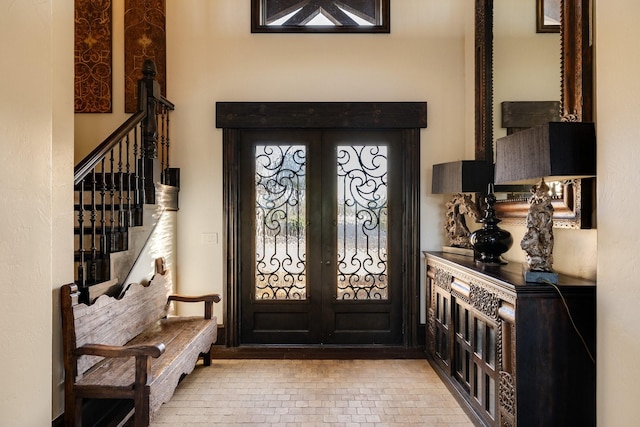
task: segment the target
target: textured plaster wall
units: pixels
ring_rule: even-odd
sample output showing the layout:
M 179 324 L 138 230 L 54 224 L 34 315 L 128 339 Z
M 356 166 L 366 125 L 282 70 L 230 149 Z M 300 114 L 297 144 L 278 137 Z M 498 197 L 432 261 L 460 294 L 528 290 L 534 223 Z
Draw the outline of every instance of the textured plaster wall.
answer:
M 68 246 L 57 227 L 69 226 L 66 204 L 71 130 L 65 99 L 72 91 L 71 55 L 60 31 L 72 27 L 72 17 L 61 3 L 48 0 L 37 2 L 5 2 L 0 5 L 0 48 L 4 58 L 11 58 L 11 67 L 4 67 L 0 87 L 0 166 L 0 297 L 5 303 L 0 314 L 5 345 L 0 353 L 0 414 L 13 425 L 38 426 L 49 424 L 52 411 L 51 378 L 57 381 L 56 356 L 51 354 L 52 320 L 52 284 L 68 281 L 66 268 L 57 265 L 62 248 Z M 640 128 L 637 121 L 640 93 L 637 76 L 640 32 L 633 18 L 640 14 L 640 4 L 631 0 L 612 2 L 596 1 L 597 116 L 599 149 L 597 264 L 598 272 L 598 425 L 635 426 L 640 374 L 634 358 L 640 351 L 640 334 L 637 330 L 639 296 L 636 238 L 640 231 L 635 215 L 640 194 L 634 179 L 638 173 Z M 196 1 L 186 2 L 170 0 L 170 75 L 177 75 L 169 94 L 186 91 L 180 98 L 186 114 L 203 107 L 209 112 L 188 121 L 178 133 L 187 150 L 179 162 L 185 167 L 201 155 L 210 156 L 195 165 L 206 167 L 201 173 L 210 194 L 199 205 L 192 194 L 182 225 L 190 236 L 181 241 L 184 253 L 179 261 L 197 269 L 191 276 L 199 284 L 184 287 L 221 290 L 222 251 L 215 245 L 191 263 L 184 258 L 198 249 L 200 229 L 221 232 L 219 157 L 221 133 L 212 128 L 214 100 L 266 100 L 355 98 L 356 90 L 346 90 L 338 77 L 329 78 L 331 90 L 313 89 L 309 95 L 292 91 L 285 74 L 268 90 L 254 83 L 245 88 L 246 81 L 264 83 L 247 58 L 254 58 L 262 69 L 266 47 L 278 60 L 265 62 L 269 77 L 299 69 L 293 41 L 283 36 L 248 36 L 248 2 Z M 468 69 L 463 47 L 459 17 L 464 16 L 468 1 L 410 0 L 394 3 L 393 34 L 376 39 L 363 52 L 378 50 L 397 62 L 399 72 L 391 73 L 392 64 L 369 70 L 364 63 L 356 76 L 375 74 L 374 84 L 357 90 L 358 99 L 426 100 L 430 102 L 430 127 L 423 132 L 423 221 L 421 236 L 423 249 L 435 249 L 442 241 L 437 228 L 440 198 L 428 194 L 431 163 L 454 160 L 469 147 L 460 128 L 460 102 L 469 96 L 461 90 L 466 79 L 451 70 Z M 596 232 L 578 232 L 588 237 L 571 245 L 566 265 L 592 263 Z M 329 44 L 340 51 L 359 52 L 361 46 L 345 37 Z M 322 49 L 321 36 L 310 36 L 306 39 L 331 59 L 335 49 Z M 339 67 L 323 65 L 317 75 L 312 66 L 301 68 L 319 78 Z M 230 61 L 235 61 L 238 79 L 233 78 Z M 52 358 L 54 370 L 46 361 Z M 194 220 L 193 228 L 184 224 Z M 172 63 L 181 60 L 189 64 Z
M 431 164 L 473 158 L 473 57 L 473 4 L 467 1 L 405 0 L 392 4 L 392 32 L 386 35 L 328 35 L 250 34 L 250 3 L 193 0 L 188 3 L 169 0 L 167 4 L 168 97 L 178 106 L 172 120 L 173 143 L 176 149 L 172 158 L 174 165 L 182 168 L 177 261 L 178 286 L 182 292 L 222 291 L 224 275 L 222 189 L 222 131 L 215 128 L 215 101 L 427 101 L 429 127 L 422 131 L 421 214 L 421 249 L 434 250 L 441 246 L 444 196 L 430 194 Z M 122 121 L 122 48 L 121 28 L 123 0 L 114 1 L 114 115 L 76 115 L 76 159 Z M 561 231 L 557 232 L 556 267 L 560 272 L 595 278 L 596 231 Z M 525 260 L 518 242 L 524 233 L 524 227 L 511 227 L 517 243 L 506 257 L 516 263 Z M 577 246 L 581 257 L 575 257 Z M 101 138 L 90 137 L 97 132 Z
M 473 20 L 473 7 L 468 1 L 406 0 L 392 4 L 392 33 L 385 35 L 272 35 L 250 33 L 250 2 L 234 2 L 195 0 L 188 2 L 167 0 L 168 97 L 178 106 L 172 118 L 172 138 L 175 148 L 171 163 L 182 169 L 178 225 L 177 274 L 179 291 L 186 293 L 222 292 L 224 275 L 222 189 L 222 131 L 215 128 L 215 101 L 428 101 L 429 128 L 422 131 L 422 226 L 420 232 L 423 249 L 437 249 L 441 243 L 442 210 L 443 197 L 430 194 L 431 164 L 465 158 L 465 151 L 473 144 L 466 141 L 468 124 L 474 121 L 466 115 L 473 109 L 465 104 L 474 100 L 468 96 L 467 56 L 465 44 L 468 39 L 469 19 Z M 121 35 L 123 0 L 115 0 L 113 9 L 114 31 L 114 115 L 76 115 L 76 162 L 123 120 L 122 86 L 123 48 Z
M 156 259 L 161 257 L 165 259 L 165 267 L 171 272 L 171 281 L 175 284 L 176 250 L 175 252 L 177 234 L 176 230 L 177 218 L 177 212 L 173 211 L 160 211 L 153 215 L 158 219 L 154 221 L 144 221 L 148 224 L 153 223 L 153 225 L 142 225 L 149 229 L 150 234 L 146 240 L 139 256 L 132 267 L 127 278 L 120 279 L 126 284 L 135 283 L 148 283 L 156 273 L 155 263 Z
M 169 91 L 172 99 L 179 107 L 173 121 L 175 142 L 182 145 L 174 158 L 182 168 L 181 210 L 179 215 L 178 266 L 178 285 L 181 292 L 223 291 L 224 256 L 222 243 L 224 213 L 222 209 L 222 131 L 215 128 L 215 101 L 427 101 L 429 127 L 421 132 L 422 148 L 421 197 L 423 201 L 420 234 L 423 249 L 436 249 L 441 243 L 441 197 L 430 195 L 431 164 L 463 157 L 465 146 L 465 52 L 464 48 L 465 8 L 473 8 L 467 1 L 404 0 L 392 4 L 391 35 L 330 35 L 250 34 L 250 2 L 230 3 L 201 0 L 191 2 L 192 7 L 186 8 L 179 2 L 167 2 L 168 20 Z M 218 244 L 203 243 L 201 237 L 205 232 L 219 235 Z
M 55 418 L 64 411 L 64 394 L 63 387 L 64 375 L 61 340 L 61 324 L 59 302 L 59 288 L 62 284 L 72 282 L 74 278 L 73 265 L 73 160 L 74 154 L 73 77 L 73 19 L 74 15 L 73 2 L 55 1 L 52 8 L 53 21 L 52 30 L 53 61 L 52 66 L 53 78 L 52 101 L 52 194 L 51 245 L 52 279 L 50 284 L 52 288 L 52 370 L 51 377 L 52 399 L 52 418 Z
M 72 81 L 72 50 L 69 37 L 73 24 L 72 8 L 60 2 L 44 1 L 4 2 L 0 4 L 0 51 L 6 62 L 0 80 L 0 138 L 2 145 L 0 156 L 0 299 L 3 303 L 0 312 L 3 345 L 0 354 L 0 412 L 3 424 L 19 426 L 41 426 L 49 424 L 55 412 L 52 408 L 52 383 L 61 379 L 53 353 L 55 335 L 52 331 L 56 316 L 53 312 L 54 281 L 70 279 L 71 262 L 58 252 L 65 250 L 72 239 L 69 220 L 72 201 L 67 197 L 68 183 L 71 178 L 73 140 Z
M 10 420 L 15 425 L 33 426 L 46 424 L 51 418 L 51 366 L 48 362 L 51 354 L 51 281 L 52 161 L 52 74 L 48 66 L 52 60 L 51 37 L 51 1 L 3 3 L 0 7 L 0 44 L 4 56 L 14 58 L 10 67 L 3 67 L 3 77 L 0 81 L 1 117 L 0 138 L 3 142 L 0 172 L 0 192 L 2 196 L 0 212 L 0 234 L 2 238 L 0 249 L 0 299 L 3 303 L 0 312 L 0 321 L 3 325 L 3 349 L 0 353 L 0 362 L 3 368 L 0 372 L 0 411 L 4 420 Z M 39 403 L 25 411 L 23 405 L 30 400 Z M 25 83 L 25 77 L 28 84 L 16 84 L 17 80 Z M 42 73 L 43 63 L 47 69 Z
M 638 185 L 640 157 L 640 120 L 640 81 L 637 76 L 640 65 L 640 29 L 636 22 L 640 12 L 640 3 L 632 0 L 613 2 L 599 0 L 596 4 L 596 46 L 598 169 L 598 320 L 597 379 L 598 425 L 628 427 L 638 425 L 637 407 L 640 400 L 640 369 L 637 360 L 640 350 L 640 330 L 637 326 L 640 321 L 640 288 L 639 284 L 640 270 L 638 240 L 640 225 L 637 220 L 637 213 L 640 206 L 640 189 Z
M 249 35 L 248 4 L 193 1 L 185 8 L 183 2 L 169 0 L 169 96 L 178 103 L 177 134 L 186 151 L 177 159 L 186 175 L 180 227 L 179 258 L 182 285 L 186 288 L 220 292 L 223 262 L 220 245 L 201 243 L 201 231 L 222 233 L 220 157 L 221 132 L 213 128 L 215 100 L 399 99 L 429 101 L 429 129 L 423 131 L 422 249 L 436 249 L 441 242 L 441 197 L 429 195 L 430 166 L 434 163 L 471 157 L 473 146 L 469 102 L 474 102 L 470 92 L 473 50 L 471 34 L 473 22 L 468 1 L 442 2 L 429 0 L 394 2 L 391 36 L 356 37 Z M 632 18 L 640 13 L 636 2 L 625 0 L 616 3 L 596 1 L 597 108 L 599 149 L 598 231 L 556 231 L 556 269 L 591 278 L 598 272 L 598 416 L 600 425 L 634 425 L 635 404 L 639 399 L 636 385 L 640 379 L 633 357 L 640 352 L 640 335 L 629 326 L 637 323 L 638 296 L 635 239 L 637 224 L 631 217 L 637 209 L 637 187 L 630 178 L 636 176 L 639 154 L 636 149 L 639 131 L 635 114 L 639 109 L 640 90 L 637 86 L 638 29 Z M 355 53 L 357 60 L 345 62 L 355 71 L 347 71 L 344 79 L 336 76 L 341 67 L 320 63 L 303 52 L 311 46 L 326 59 L 344 59 Z M 296 78 L 299 73 L 317 78 L 317 86 L 301 90 Z M 388 59 L 384 64 L 373 66 L 370 59 L 376 52 Z M 524 227 L 508 227 L 518 243 L 524 231 Z M 524 259 L 517 246 L 508 255 L 515 261 Z M 114 75 L 122 72 L 115 54 Z M 465 70 L 467 76 L 456 76 L 455 70 Z M 464 34 L 464 42 L 457 41 L 458 33 Z M 463 121 L 465 129 L 464 136 L 459 129 Z M 87 121 L 87 129 L 98 124 Z M 114 30 L 118 19 L 116 3 Z M 450 75 L 437 71 L 444 68 Z

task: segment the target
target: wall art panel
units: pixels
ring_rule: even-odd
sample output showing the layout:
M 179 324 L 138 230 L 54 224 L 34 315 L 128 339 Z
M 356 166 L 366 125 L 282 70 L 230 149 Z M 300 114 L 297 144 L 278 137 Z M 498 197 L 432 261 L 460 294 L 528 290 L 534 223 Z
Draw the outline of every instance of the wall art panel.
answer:
M 147 58 L 155 62 L 157 69 L 157 79 L 160 85 L 162 94 L 166 96 L 166 32 L 165 28 L 166 16 L 165 0 L 125 0 L 125 15 L 124 19 L 125 33 L 125 112 L 132 113 L 138 111 L 137 90 L 137 82 L 142 76 L 142 65 Z
M 74 107 L 76 113 L 108 113 L 112 111 L 112 0 L 75 0 L 75 32 L 74 51 L 75 60 Z

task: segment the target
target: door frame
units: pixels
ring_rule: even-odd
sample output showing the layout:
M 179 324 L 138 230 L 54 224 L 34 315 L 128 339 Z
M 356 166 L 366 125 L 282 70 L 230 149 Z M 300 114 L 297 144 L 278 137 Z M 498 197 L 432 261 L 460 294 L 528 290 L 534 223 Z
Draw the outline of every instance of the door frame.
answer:
M 240 135 L 244 129 L 301 129 L 372 130 L 400 130 L 402 134 L 405 163 L 403 182 L 404 215 L 402 262 L 404 273 L 401 285 L 403 289 L 403 346 L 408 347 L 418 346 L 424 334 L 419 334 L 419 281 L 420 273 L 419 232 L 420 128 L 427 128 L 427 102 L 383 102 L 379 103 L 361 102 L 272 102 L 268 103 L 248 102 L 216 102 L 216 128 L 223 128 L 223 207 L 225 214 L 224 252 L 226 257 L 225 292 L 224 340 L 228 347 L 240 346 L 241 299 L 239 295 L 239 270 L 240 248 L 238 244 L 239 232 L 239 214 L 237 193 L 239 180 L 238 170 Z

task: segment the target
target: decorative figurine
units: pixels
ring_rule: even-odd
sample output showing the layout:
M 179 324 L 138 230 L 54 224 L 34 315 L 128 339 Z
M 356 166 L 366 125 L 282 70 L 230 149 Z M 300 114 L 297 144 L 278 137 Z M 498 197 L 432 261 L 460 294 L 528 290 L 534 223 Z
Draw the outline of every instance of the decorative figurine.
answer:
M 553 213 L 554 211 L 549 193 L 549 188 L 543 178 L 540 184 L 531 188 L 532 195 L 529 200 L 529 210 L 526 219 L 526 224 L 527 230 L 521 242 L 521 247 L 526 253 L 526 259 L 528 266 L 528 271 L 525 271 L 525 281 L 538 282 L 545 280 L 557 283 L 557 274 L 552 272 L 553 257 L 552 255 L 554 242 L 553 231 Z
M 478 221 L 480 217 L 480 213 L 476 205 L 472 200 L 472 196 L 459 193 L 454 195 L 453 199 L 446 203 L 446 221 L 444 227 L 448 237 L 450 246 L 469 249 L 472 248 L 469 238 L 471 234 L 466 223 L 465 215 L 469 215 L 474 221 Z

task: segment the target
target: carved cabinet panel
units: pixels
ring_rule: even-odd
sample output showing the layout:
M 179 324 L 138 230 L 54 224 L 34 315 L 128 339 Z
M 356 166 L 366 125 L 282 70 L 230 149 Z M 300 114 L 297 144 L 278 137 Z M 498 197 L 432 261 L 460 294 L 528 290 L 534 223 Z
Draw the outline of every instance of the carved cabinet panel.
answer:
M 520 265 L 489 267 L 474 263 L 473 258 L 458 255 L 430 252 L 425 254 L 427 277 L 427 352 L 432 365 L 452 390 L 476 424 L 486 426 L 515 426 L 568 425 L 595 426 L 595 283 L 561 275 L 557 289 L 549 285 L 524 283 Z

